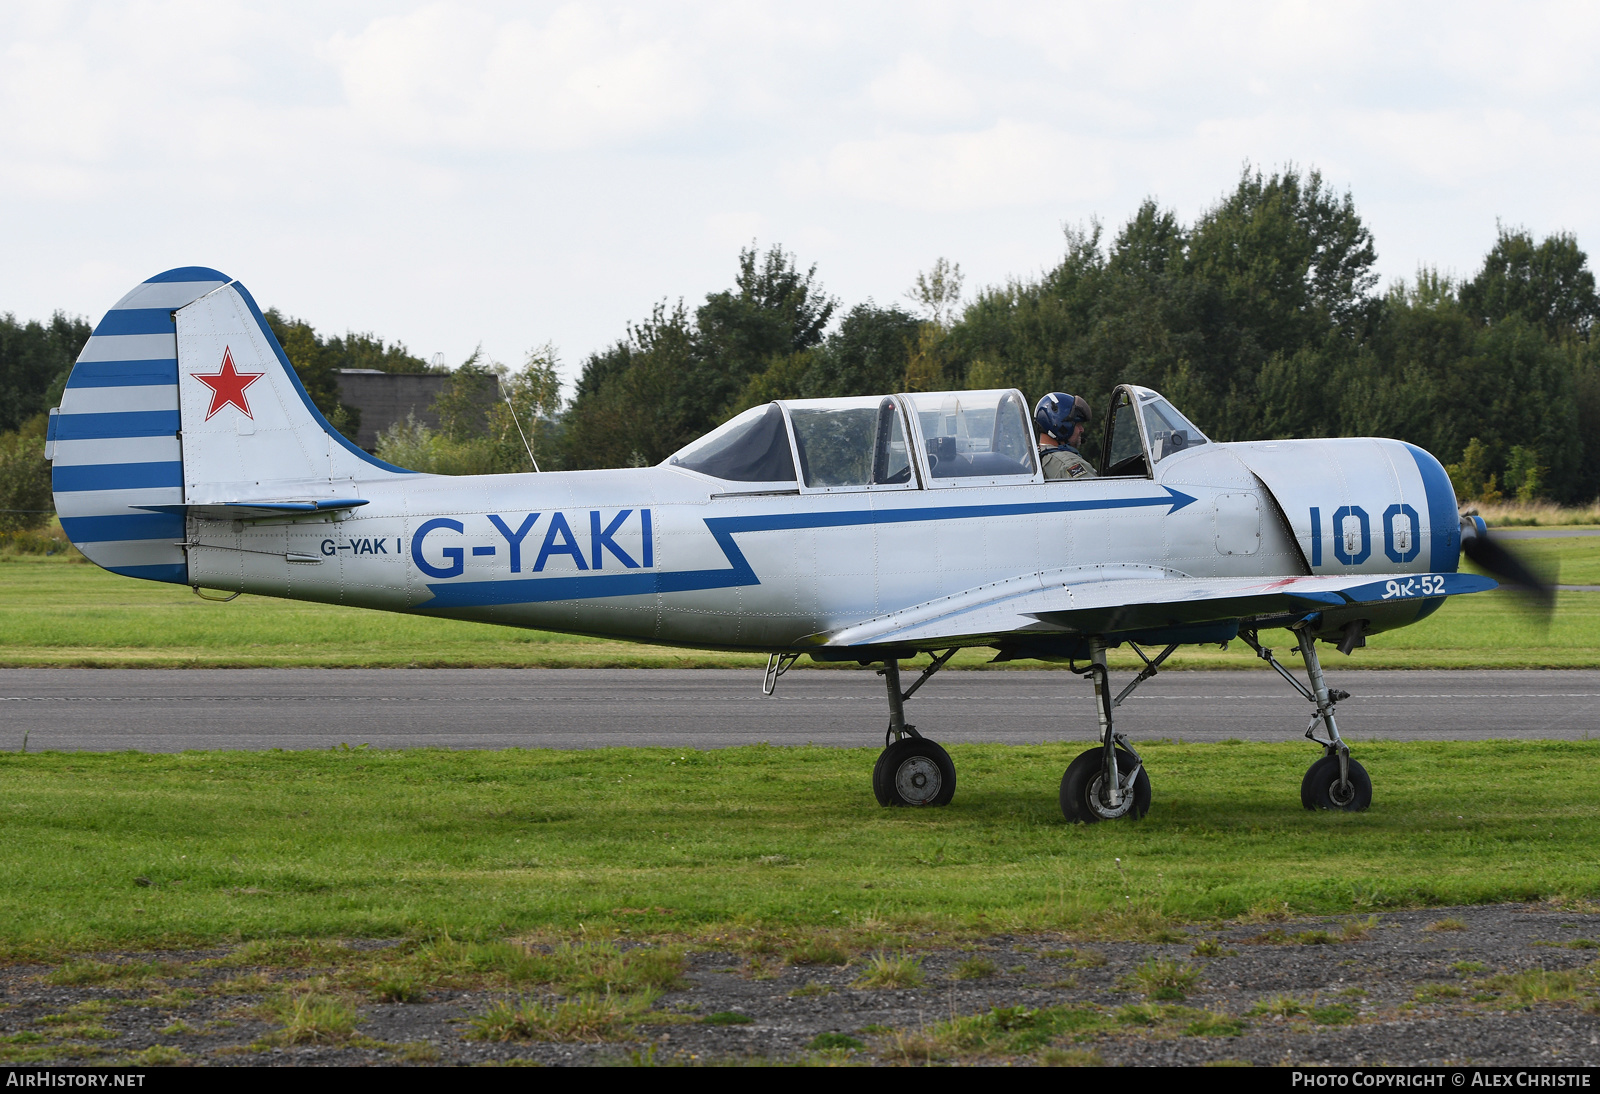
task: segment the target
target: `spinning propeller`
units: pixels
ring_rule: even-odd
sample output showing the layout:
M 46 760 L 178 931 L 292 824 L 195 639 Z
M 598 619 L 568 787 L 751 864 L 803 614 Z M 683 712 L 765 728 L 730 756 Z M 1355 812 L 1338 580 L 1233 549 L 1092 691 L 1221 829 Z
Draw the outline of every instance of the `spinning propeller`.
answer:
M 1492 539 L 1482 518 L 1475 515 L 1461 517 L 1461 549 L 1466 558 L 1493 577 L 1524 593 L 1542 620 L 1548 621 L 1555 604 L 1555 584 L 1502 542 Z

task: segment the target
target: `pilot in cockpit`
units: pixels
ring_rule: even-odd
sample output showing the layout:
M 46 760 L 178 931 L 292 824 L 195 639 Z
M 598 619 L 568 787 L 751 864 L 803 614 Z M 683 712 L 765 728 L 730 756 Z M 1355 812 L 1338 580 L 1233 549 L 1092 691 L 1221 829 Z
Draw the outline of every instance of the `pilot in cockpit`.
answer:
M 1034 419 L 1039 442 L 1039 454 L 1046 480 L 1092 478 L 1097 476 L 1093 467 L 1077 450 L 1082 442 L 1086 423 L 1090 416 L 1089 406 L 1083 398 L 1055 391 L 1041 398 L 1035 408 Z

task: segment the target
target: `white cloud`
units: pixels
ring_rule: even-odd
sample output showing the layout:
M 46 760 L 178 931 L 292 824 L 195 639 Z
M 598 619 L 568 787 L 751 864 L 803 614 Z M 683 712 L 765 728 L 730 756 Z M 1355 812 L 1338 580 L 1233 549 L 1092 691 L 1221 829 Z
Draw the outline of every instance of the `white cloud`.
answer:
M 917 122 L 950 124 L 965 121 L 977 113 L 977 99 L 958 75 L 920 56 L 909 55 L 901 58 L 894 68 L 873 81 L 867 89 L 871 103 L 878 111 L 896 118 Z
M 572 149 L 658 132 L 662 127 L 692 118 L 706 96 L 694 66 L 667 35 L 650 26 L 631 27 L 586 6 L 561 7 L 541 23 L 522 19 L 498 20 L 474 7 L 435 4 L 404 15 L 376 20 L 353 37 L 336 37 L 325 50 L 339 70 L 348 100 L 360 123 L 403 143 L 424 147 Z
M 767 218 L 759 212 L 731 210 L 708 215 L 704 220 L 710 239 L 719 244 L 732 248 L 744 247 L 761 237 L 769 225 Z
M 1007 120 L 982 130 L 927 135 L 902 133 L 837 144 L 821 159 L 798 167 L 793 178 L 850 199 L 891 204 L 905 208 L 934 211 L 974 210 L 1054 201 L 1064 204 L 1107 193 L 1110 188 L 1106 148 L 1045 126 Z
M 1376 235 L 1385 275 L 1409 275 L 1420 261 L 1466 271 L 1478 262 L 1499 218 L 1540 232 L 1568 228 L 1600 255 L 1600 214 L 1589 191 L 1600 160 L 1600 8 L 1590 4 L 1211 3 L 1127 5 L 1047 0 L 877 5 L 710 0 L 698 3 L 326 0 L 14 0 L 0 7 L 0 190 L 9 226 L 0 309 L 38 317 L 58 308 L 98 315 L 134 281 L 169 265 L 207 263 L 246 279 L 259 296 L 331 329 L 369 329 L 460 360 L 478 340 L 503 360 L 553 338 L 571 363 L 615 338 L 654 301 L 727 287 L 740 245 L 785 243 L 844 301 L 897 299 L 913 271 L 941 253 L 963 264 L 970 288 L 1048 267 L 1061 253 L 1060 225 L 1098 215 L 1112 230 L 1148 195 L 1190 218 L 1233 186 L 1242 163 L 1319 167 L 1332 185 L 1349 188 Z

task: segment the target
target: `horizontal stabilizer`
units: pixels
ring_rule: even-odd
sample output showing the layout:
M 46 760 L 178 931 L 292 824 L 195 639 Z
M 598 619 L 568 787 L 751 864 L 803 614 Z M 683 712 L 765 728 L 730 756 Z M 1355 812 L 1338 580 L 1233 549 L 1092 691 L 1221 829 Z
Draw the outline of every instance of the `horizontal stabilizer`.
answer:
M 286 518 L 351 509 L 369 504 L 365 499 L 345 498 L 341 499 L 306 499 L 260 500 L 140 506 L 132 507 L 150 511 L 216 521 Z

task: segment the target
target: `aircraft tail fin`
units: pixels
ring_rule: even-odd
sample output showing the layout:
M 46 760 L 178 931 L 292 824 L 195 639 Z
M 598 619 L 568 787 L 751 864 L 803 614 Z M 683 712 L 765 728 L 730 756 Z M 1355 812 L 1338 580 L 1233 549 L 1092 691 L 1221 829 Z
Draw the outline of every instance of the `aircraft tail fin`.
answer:
M 412 474 L 368 455 L 338 433 L 316 409 L 245 286 L 210 268 L 185 267 L 156 275 L 129 292 L 102 318 L 71 371 L 60 407 L 51 416 L 46 455 L 52 459 L 55 502 L 65 533 L 90 559 L 115 573 L 187 584 L 187 521 L 251 503 L 323 506 L 330 500 L 357 497 L 356 483 Z

